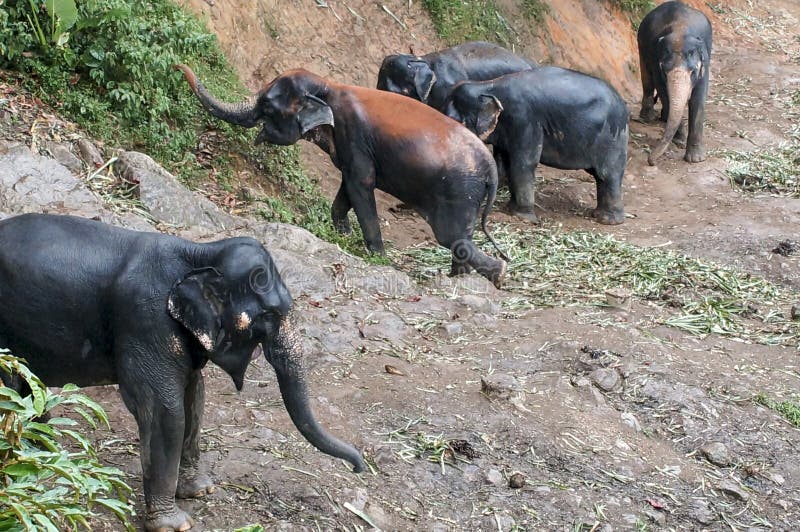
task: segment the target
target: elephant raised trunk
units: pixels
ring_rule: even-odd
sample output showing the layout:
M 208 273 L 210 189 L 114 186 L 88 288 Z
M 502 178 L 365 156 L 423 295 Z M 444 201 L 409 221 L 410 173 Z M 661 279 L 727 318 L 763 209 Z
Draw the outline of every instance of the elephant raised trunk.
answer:
M 672 70 L 667 75 L 667 89 L 669 105 L 669 112 L 665 128 L 664 136 L 652 150 L 648 158 L 648 163 L 654 166 L 657 160 L 664 152 L 676 133 L 681 123 L 683 112 L 686 107 L 692 92 L 691 75 L 691 70 L 681 68 Z
M 177 70 L 182 71 L 186 80 L 204 107 L 214 116 L 229 123 L 249 128 L 257 125 L 259 117 L 256 109 L 257 97 L 253 96 L 241 102 L 235 104 L 219 101 L 206 90 L 202 83 L 198 81 L 193 71 L 187 65 L 179 64 L 172 66 Z
M 289 316 L 284 322 L 272 346 L 263 345 L 265 356 L 275 370 L 285 407 L 296 427 L 307 440 L 319 450 L 329 455 L 343 459 L 352 464 L 354 472 L 358 473 L 364 471 L 366 467 L 361 455 L 357 449 L 327 433 L 319 424 L 314 417 L 308 401 L 307 387 L 303 373 L 299 343 L 296 332 Z

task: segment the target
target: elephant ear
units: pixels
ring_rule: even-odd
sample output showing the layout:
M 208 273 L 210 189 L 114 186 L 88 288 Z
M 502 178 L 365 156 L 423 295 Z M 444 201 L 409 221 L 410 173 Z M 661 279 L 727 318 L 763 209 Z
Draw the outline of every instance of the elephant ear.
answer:
M 476 122 L 476 133 L 481 140 L 485 141 L 494 131 L 499 120 L 499 117 L 503 110 L 502 104 L 496 96 L 482 93 L 479 97 L 479 110 Z
M 186 328 L 198 341 L 205 350 L 211 352 L 219 342 L 222 330 L 221 321 L 221 311 L 226 300 L 223 287 L 223 277 L 216 269 L 207 268 L 191 272 L 173 286 L 169 294 L 167 306 L 169 314 Z
M 301 135 L 304 135 L 313 129 L 322 125 L 327 125 L 334 126 L 334 117 L 331 108 L 325 101 L 314 95 L 308 94 L 306 97 L 306 102 L 298 113 L 297 117 L 300 127 Z
M 413 69 L 414 75 L 414 83 L 417 94 L 421 102 L 427 103 L 430 92 L 436 80 L 436 76 L 428 63 L 425 60 L 409 61 L 409 68 Z

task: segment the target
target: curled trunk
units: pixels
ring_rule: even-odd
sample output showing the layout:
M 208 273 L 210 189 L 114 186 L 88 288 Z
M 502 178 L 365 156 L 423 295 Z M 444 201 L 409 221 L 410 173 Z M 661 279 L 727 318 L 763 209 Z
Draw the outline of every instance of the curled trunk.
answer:
M 676 69 L 671 71 L 667 75 L 667 91 L 669 99 L 669 113 L 663 137 L 653 148 L 648 158 L 648 164 L 654 165 L 659 157 L 663 154 L 679 128 L 684 110 L 691 95 L 691 71 L 684 69 Z
M 196 77 L 193 71 L 186 65 L 180 64 L 173 67 L 183 72 L 185 78 L 195 94 L 202 104 L 213 116 L 230 123 L 248 128 L 253 127 L 258 124 L 258 115 L 256 107 L 257 99 L 255 96 L 249 98 L 240 103 L 229 103 L 220 101 L 210 94 L 200 81 Z
M 264 352 L 268 360 L 275 370 L 284 404 L 294 424 L 304 437 L 319 450 L 329 455 L 346 460 L 354 467 L 353 471 L 357 473 L 365 470 L 365 464 L 359 451 L 354 447 L 328 434 L 319 424 L 314 417 L 308 401 L 307 387 L 303 373 L 296 333 L 286 319 L 273 346 L 264 345 Z

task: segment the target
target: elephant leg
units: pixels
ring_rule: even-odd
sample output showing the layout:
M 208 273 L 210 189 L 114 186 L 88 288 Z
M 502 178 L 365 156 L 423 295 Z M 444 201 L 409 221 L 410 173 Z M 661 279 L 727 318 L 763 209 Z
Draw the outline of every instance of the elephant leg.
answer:
M 199 440 L 204 409 L 204 382 L 202 372 L 198 370 L 190 374 L 184 398 L 184 417 L 185 425 L 176 496 L 180 498 L 193 498 L 202 497 L 214 491 L 213 483 L 209 476 L 200 469 L 200 457 Z
M 680 124 L 672 140 L 672 143 L 679 147 L 685 147 L 687 138 L 687 129 L 685 121 L 681 120 Z
M 684 158 L 687 162 L 694 163 L 704 161 L 706 157 L 703 140 L 704 118 L 704 109 L 708 86 L 708 80 L 704 79 L 693 91 L 689 103 L 689 110 L 688 133 Z
M 119 389 L 125 403 L 137 421 L 140 439 L 140 456 L 143 474 L 143 484 L 146 508 L 145 531 L 186 531 L 195 524 L 189 515 L 174 503 L 185 427 L 182 391 L 183 387 L 178 383 L 166 381 L 166 377 L 150 375 L 133 367 L 124 367 L 120 373 Z M 155 378 L 163 379 L 167 382 L 159 382 L 156 390 L 149 382 Z
M 609 165 L 601 169 L 593 169 L 588 172 L 595 177 L 597 200 L 597 206 L 592 215 L 600 224 L 613 225 L 623 224 L 625 217 L 621 189 L 625 166 L 626 153 L 622 153 L 620 161 L 609 161 Z
M 542 150 L 542 139 L 540 135 L 532 140 L 535 147 L 532 153 L 519 149 L 509 152 L 509 186 L 512 192 L 512 199 L 508 206 L 513 214 L 534 223 L 538 222 L 534 207 L 535 199 L 535 172 Z
M 350 234 L 352 230 L 350 222 L 347 216 L 351 206 L 344 183 L 342 183 L 332 204 L 331 211 L 331 216 L 334 227 L 340 234 Z
M 640 70 L 643 94 L 640 112 L 640 118 L 647 122 L 655 121 L 658 115 L 654 108 L 655 102 L 655 92 L 656 90 L 651 73 L 647 65 L 647 61 L 643 54 L 641 47 L 639 51 Z
M 384 248 L 380 229 L 374 190 L 374 178 L 371 186 L 367 187 L 362 183 L 351 181 L 347 181 L 347 195 L 352 206 L 355 211 L 359 224 L 361 228 L 367 248 L 371 253 L 380 254 L 384 254 Z
M 498 173 L 498 187 L 507 185 L 509 180 L 509 164 L 508 153 L 494 145 L 493 150 L 493 155 L 496 165 Z
M 506 271 L 506 261 L 492 258 L 481 251 L 472 240 L 472 234 L 475 221 L 478 215 L 479 206 L 464 208 L 464 205 L 452 206 L 446 205 L 438 208 L 431 225 L 438 243 L 451 250 L 452 255 L 450 276 L 468 273 L 473 268 L 480 274 L 488 279 L 499 288 Z M 465 232 L 464 228 L 468 228 Z

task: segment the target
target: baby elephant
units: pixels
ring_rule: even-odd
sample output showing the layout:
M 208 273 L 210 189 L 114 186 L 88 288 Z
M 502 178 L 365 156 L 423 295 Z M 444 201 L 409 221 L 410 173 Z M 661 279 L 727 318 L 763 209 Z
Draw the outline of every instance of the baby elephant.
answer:
M 559 169 L 584 169 L 595 178 L 597 190 L 597 206 L 593 216 L 602 224 L 621 224 L 625 219 L 621 187 L 627 159 L 628 113 L 625 103 L 616 91 L 604 81 L 578 72 L 556 67 L 542 67 L 534 70 L 505 75 L 490 81 L 461 83 L 453 89 L 443 109 L 447 115 L 465 125 L 494 148 L 496 154 L 503 163 L 510 182 L 511 209 L 515 214 L 535 222 L 534 203 L 535 168 L 540 163 Z
M 0 221 L 0 345 L 25 358 L 34 372 L 50 387 L 71 383 L 84 386 L 118 383 L 121 396 L 138 423 L 146 509 L 145 526 L 146 531 L 182 531 L 193 527 L 193 520 L 175 504 L 175 497 L 200 497 L 212 491 L 212 480 L 199 469 L 199 438 L 203 413 L 204 385 L 201 371 L 210 359 L 228 373 L 239 391 L 252 354 L 259 343 L 275 371 L 285 406 L 296 426 L 309 442 L 325 453 L 349 461 L 358 473 L 365 468 L 358 450 L 326 433 L 315 420 L 309 405 L 297 336 L 290 317 L 292 301 L 268 252 L 253 238 L 235 238 L 201 244 L 162 234 L 136 232 L 85 219 L 67 216 L 27 214 Z M 12 383 L 6 374 L 2 380 Z
M 384 252 L 373 190 L 380 189 L 411 205 L 430 225 L 439 244 L 452 250 L 451 276 L 475 269 L 499 287 L 506 269 L 506 262 L 487 256 L 473 242 L 471 237 L 485 197 L 486 202 L 481 219 L 481 227 L 486 233 L 486 222 L 495 198 L 498 180 L 496 167 L 486 146 L 467 129 L 418 101 L 394 93 L 336 83 L 301 69 L 289 71 L 279 76 L 250 99 L 234 104 L 219 101 L 206 90 L 187 66 L 178 65 L 199 100 L 211 114 L 230 123 L 246 127 L 262 127 L 254 143 L 266 142 L 287 146 L 303 139 L 313 142 L 329 154 L 332 161 L 342 172 L 342 183 L 331 208 L 334 225 L 342 232 L 349 232 L 348 211 L 354 209 L 369 250 L 376 253 Z
M 657 117 L 654 107 L 657 98 L 661 98 L 662 106 L 660 117 L 666 124 L 663 137 L 653 148 L 648 158 L 648 163 L 653 166 L 672 140 L 681 146 L 685 141 L 686 148 L 684 159 L 692 163 L 704 161 L 706 156 L 703 141 L 703 126 L 705 102 L 708 90 L 712 41 L 712 28 L 708 19 L 703 13 L 677 1 L 669 1 L 660 5 L 647 14 L 641 23 L 637 35 L 643 92 L 640 117 L 648 121 Z M 681 118 L 688 103 L 689 114 L 688 138 Z

